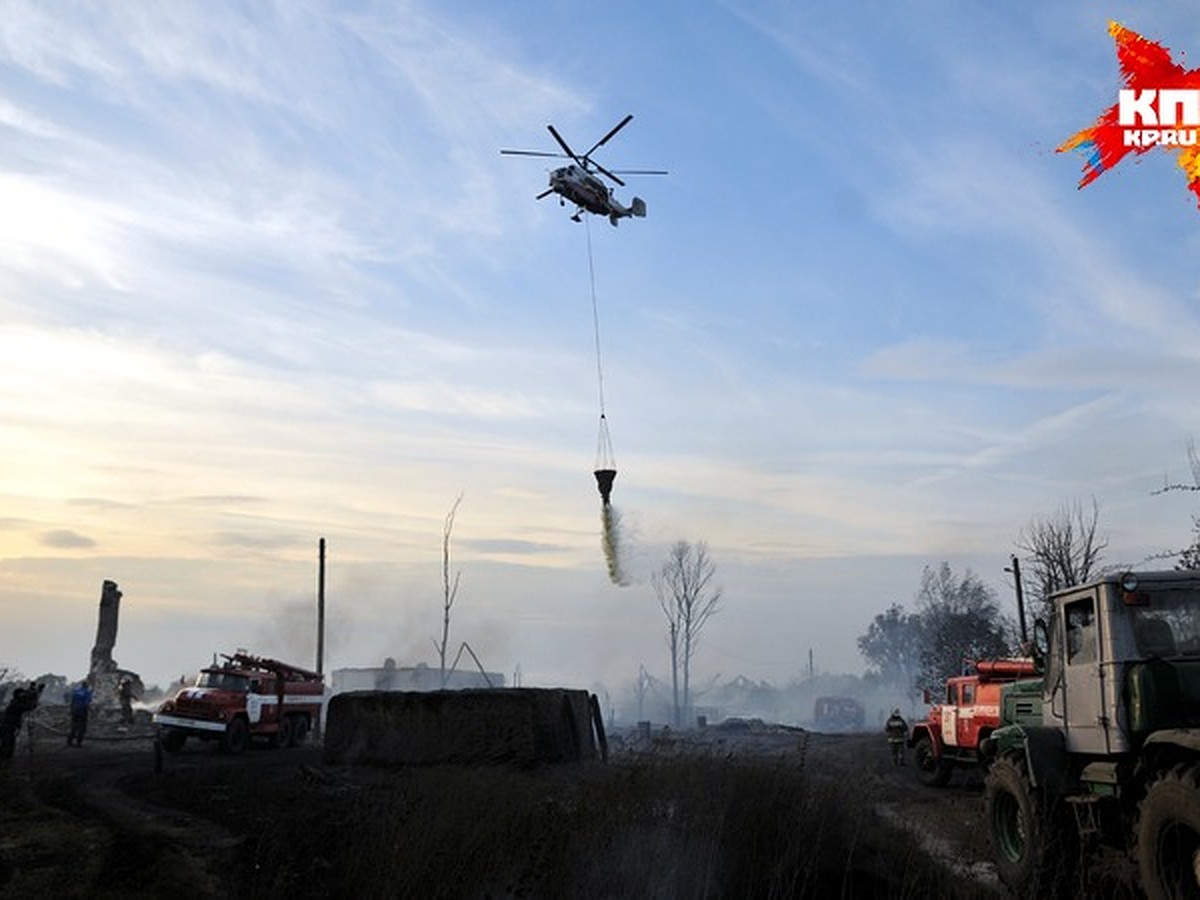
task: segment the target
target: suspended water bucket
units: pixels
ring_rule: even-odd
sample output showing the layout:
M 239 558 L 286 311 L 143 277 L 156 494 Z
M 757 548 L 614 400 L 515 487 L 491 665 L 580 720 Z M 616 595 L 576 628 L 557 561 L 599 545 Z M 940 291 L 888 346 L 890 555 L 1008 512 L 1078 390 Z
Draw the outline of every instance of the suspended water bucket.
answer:
M 599 492 L 605 505 L 610 504 L 610 497 L 614 481 L 618 470 L 609 468 L 595 470 L 594 475 L 596 479 Z

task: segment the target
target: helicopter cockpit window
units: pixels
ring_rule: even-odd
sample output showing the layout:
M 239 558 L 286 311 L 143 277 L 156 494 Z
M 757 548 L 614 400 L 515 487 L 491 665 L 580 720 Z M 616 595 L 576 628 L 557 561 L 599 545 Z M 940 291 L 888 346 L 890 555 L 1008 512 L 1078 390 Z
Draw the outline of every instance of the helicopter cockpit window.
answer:
M 1097 629 L 1095 618 L 1093 598 L 1086 598 L 1066 605 L 1065 614 L 1067 629 L 1067 658 L 1069 664 L 1079 664 L 1093 662 L 1097 659 Z

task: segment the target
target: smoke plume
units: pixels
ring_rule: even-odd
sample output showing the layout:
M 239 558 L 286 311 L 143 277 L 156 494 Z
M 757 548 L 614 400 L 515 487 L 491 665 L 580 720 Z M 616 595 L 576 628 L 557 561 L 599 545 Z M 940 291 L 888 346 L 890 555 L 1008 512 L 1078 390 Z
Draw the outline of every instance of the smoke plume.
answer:
M 603 529 L 602 542 L 610 580 L 617 586 L 627 586 L 630 582 L 622 557 L 622 534 L 620 513 L 610 503 L 603 503 L 602 508 L 602 521 Z

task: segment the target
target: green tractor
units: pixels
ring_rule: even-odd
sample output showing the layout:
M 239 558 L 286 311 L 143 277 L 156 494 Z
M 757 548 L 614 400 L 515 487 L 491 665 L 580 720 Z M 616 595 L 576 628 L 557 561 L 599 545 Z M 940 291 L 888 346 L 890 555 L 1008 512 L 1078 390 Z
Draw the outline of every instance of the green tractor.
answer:
M 988 765 L 983 808 L 999 876 L 1010 889 L 1024 897 L 1077 893 L 1082 863 L 1096 852 L 1118 853 L 1137 873 L 1142 891 L 1152 900 L 1200 897 L 1200 572 L 1146 572 L 1107 577 L 1054 594 L 1050 626 L 1039 620 L 1034 628 L 1039 677 L 1006 684 L 1001 695 L 1000 725 L 980 747 Z

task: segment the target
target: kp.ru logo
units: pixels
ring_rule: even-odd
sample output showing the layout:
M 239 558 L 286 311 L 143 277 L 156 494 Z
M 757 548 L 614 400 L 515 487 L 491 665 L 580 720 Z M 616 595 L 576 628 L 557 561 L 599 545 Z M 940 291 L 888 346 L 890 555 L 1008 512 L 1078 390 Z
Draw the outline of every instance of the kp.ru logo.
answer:
M 1196 125 L 1200 125 L 1200 89 L 1147 89 L 1143 90 L 1123 89 L 1119 91 L 1118 112 L 1118 123 L 1123 129 L 1123 139 L 1125 147 L 1149 147 L 1159 144 L 1163 146 L 1195 146 L 1197 133 Z M 1192 126 L 1189 128 L 1160 128 L 1176 125 Z
M 1187 177 L 1189 190 L 1200 200 L 1200 69 L 1186 70 L 1173 62 L 1168 49 L 1115 22 L 1110 22 L 1109 31 L 1115 41 L 1120 72 L 1127 87 L 1118 91 L 1118 102 L 1103 113 L 1094 125 L 1078 132 L 1056 149 L 1061 152 L 1078 149 L 1088 154 L 1079 188 L 1086 186 L 1115 165 L 1129 153 L 1142 154 L 1155 147 L 1177 153 L 1177 162 Z

